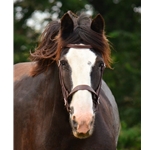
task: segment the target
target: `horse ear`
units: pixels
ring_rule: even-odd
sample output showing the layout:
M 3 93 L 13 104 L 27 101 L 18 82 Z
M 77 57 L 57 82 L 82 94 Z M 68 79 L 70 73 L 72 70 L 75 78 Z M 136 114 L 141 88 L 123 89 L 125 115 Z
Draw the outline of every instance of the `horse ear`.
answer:
M 95 31 L 95 32 L 102 33 L 102 32 L 104 29 L 104 23 L 105 25 L 103 17 L 99 14 L 92 20 L 91 27 L 91 29 Z
M 73 31 L 74 25 L 73 21 L 67 12 L 62 18 L 61 21 L 61 37 L 65 39 L 70 35 L 70 33 L 74 32 Z

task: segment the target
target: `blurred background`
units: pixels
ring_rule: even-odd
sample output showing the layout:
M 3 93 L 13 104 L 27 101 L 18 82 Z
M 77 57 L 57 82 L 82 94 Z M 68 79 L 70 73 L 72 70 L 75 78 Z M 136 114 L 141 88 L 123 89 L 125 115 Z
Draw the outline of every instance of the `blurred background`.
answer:
M 29 51 L 32 50 L 33 52 L 38 43 L 39 37 L 45 27 L 50 21 L 55 20 L 62 17 L 63 14 L 69 10 L 70 10 L 77 14 L 84 12 L 93 17 L 98 13 L 102 15 L 105 21 L 105 28 L 106 34 L 112 46 L 113 70 L 106 69 L 104 73 L 104 79 L 109 86 L 113 93 L 117 102 L 119 110 L 121 123 L 121 130 L 118 145 L 118 150 L 141 150 L 141 1 L 139 0 L 72 0 L 31 0 L 14 0 L 14 63 L 29 61 Z

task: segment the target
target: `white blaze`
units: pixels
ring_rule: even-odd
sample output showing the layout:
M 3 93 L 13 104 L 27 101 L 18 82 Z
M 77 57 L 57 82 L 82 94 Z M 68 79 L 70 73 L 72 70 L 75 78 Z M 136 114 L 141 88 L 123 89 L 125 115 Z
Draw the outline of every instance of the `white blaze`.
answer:
M 96 59 L 96 55 L 89 49 L 80 49 L 70 48 L 70 49 L 66 55 L 66 59 L 67 59 L 70 66 L 72 70 L 71 78 L 72 80 L 73 88 L 79 85 L 84 85 L 82 84 L 89 85 L 91 88 L 91 71 Z M 93 114 L 93 104 L 92 97 L 90 92 L 86 90 L 78 90 L 73 96 L 70 106 L 73 106 L 74 108 L 74 115 L 75 113 L 78 117 L 79 112 L 82 117 L 83 114 L 83 117 L 87 115 L 89 113 Z

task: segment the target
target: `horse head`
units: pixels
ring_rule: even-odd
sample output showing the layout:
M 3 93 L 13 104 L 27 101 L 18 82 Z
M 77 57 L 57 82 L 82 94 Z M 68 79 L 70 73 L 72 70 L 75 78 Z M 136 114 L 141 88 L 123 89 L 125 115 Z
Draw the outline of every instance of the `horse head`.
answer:
M 61 27 L 59 35 L 60 43 L 58 42 L 59 48 L 59 45 L 61 50 L 59 56 L 58 63 L 60 75 L 60 80 L 62 88 L 63 97 L 64 97 L 65 104 L 70 115 L 70 122 L 74 136 L 81 139 L 89 137 L 93 133 L 95 120 L 96 109 L 100 99 L 100 92 L 102 75 L 105 64 L 103 56 L 104 53 L 102 53 L 96 49 L 102 48 L 100 49 L 103 50 L 103 43 L 97 47 L 97 44 L 92 36 L 99 35 L 99 38 L 103 38 L 104 26 L 104 21 L 101 15 L 97 15 L 97 17 L 92 20 L 84 15 L 79 18 L 77 17 L 72 18 L 67 12 L 61 19 Z
M 47 64 L 51 64 L 53 62 L 57 62 L 59 69 L 61 88 L 62 86 L 62 92 L 64 99 L 65 105 L 70 115 L 70 121 L 73 133 L 75 137 L 80 138 L 86 138 L 92 135 L 94 129 L 95 117 L 97 107 L 100 102 L 100 97 L 101 81 L 103 72 L 105 65 L 110 68 L 111 59 L 110 56 L 110 49 L 108 41 L 105 35 L 104 28 L 105 26 L 103 17 L 99 14 L 93 19 L 89 18 L 87 15 L 83 14 L 79 16 L 76 15 L 69 10 L 61 19 L 60 21 L 56 21 L 48 25 L 41 37 L 41 42 L 35 52 L 36 53 L 31 54 L 33 60 L 38 62 L 38 64 L 32 72 L 33 76 L 38 74 L 42 72 L 48 70 Z

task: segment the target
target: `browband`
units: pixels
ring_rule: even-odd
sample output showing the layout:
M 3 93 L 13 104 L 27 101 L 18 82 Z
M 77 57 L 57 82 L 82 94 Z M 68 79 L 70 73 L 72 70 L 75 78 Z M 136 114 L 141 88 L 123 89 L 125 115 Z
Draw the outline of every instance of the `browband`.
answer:
M 66 48 L 67 47 L 72 48 L 83 48 L 81 49 L 86 48 L 92 48 L 92 46 L 90 45 L 77 44 L 67 44 Z

